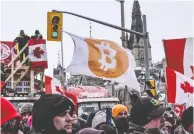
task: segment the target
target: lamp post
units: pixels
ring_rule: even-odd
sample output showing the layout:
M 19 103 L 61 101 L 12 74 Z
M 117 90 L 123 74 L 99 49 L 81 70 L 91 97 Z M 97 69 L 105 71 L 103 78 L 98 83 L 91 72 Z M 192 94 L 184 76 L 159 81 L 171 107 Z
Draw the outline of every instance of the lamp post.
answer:
M 120 2 L 121 8 L 121 27 L 124 28 L 125 28 L 125 23 L 124 8 L 124 0 L 115 0 L 119 2 Z M 127 105 L 128 99 L 128 88 L 129 87 L 125 86 L 124 93 L 124 103 L 127 107 L 128 103 Z M 121 32 L 122 37 L 121 35 L 122 46 L 125 48 L 127 48 L 125 36 L 125 31 L 121 31 Z

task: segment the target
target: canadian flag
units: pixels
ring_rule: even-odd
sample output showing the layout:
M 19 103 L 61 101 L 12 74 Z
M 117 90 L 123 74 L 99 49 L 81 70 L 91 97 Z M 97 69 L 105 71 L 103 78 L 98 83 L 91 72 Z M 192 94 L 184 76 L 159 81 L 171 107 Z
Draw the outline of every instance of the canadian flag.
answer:
M 166 78 L 167 86 L 168 102 L 171 103 L 178 104 L 182 105 L 182 104 L 186 103 L 192 99 L 194 90 L 194 81 L 186 76 L 182 74 L 167 67 L 166 68 Z
M 61 85 L 60 81 L 55 78 L 53 78 L 49 76 L 46 76 L 45 74 L 45 93 L 48 94 L 62 94 L 60 95 L 64 94 L 63 91 L 63 89 Z
M 193 37 L 189 38 L 175 39 L 166 40 L 163 40 L 165 52 L 167 64 L 168 67 L 185 75 L 192 79 L 193 79 L 194 68 L 194 64 L 193 41 Z
M 182 115 L 183 111 L 187 108 L 186 107 L 185 105 L 174 105 L 174 111 L 176 112 L 177 116 L 182 117 Z
M 32 68 L 39 67 L 48 68 L 47 57 L 46 42 L 46 40 L 38 39 L 31 39 L 31 41 L 30 39 L 28 43 L 29 49 L 29 60 Z
M 45 74 L 45 93 L 48 94 L 60 94 L 65 96 L 72 100 L 75 105 L 75 109 L 77 110 L 77 97 L 76 95 L 65 90 L 64 89 L 61 85 L 60 81 L 55 78 L 53 78 L 49 76 L 46 76 Z

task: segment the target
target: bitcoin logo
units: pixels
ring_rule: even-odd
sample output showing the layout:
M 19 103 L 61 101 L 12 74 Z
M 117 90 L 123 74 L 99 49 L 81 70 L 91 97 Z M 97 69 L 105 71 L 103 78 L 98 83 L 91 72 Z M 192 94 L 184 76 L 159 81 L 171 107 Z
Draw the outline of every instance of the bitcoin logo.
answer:
M 107 71 L 109 69 L 114 69 L 116 65 L 116 59 L 115 61 L 116 51 L 114 49 L 110 48 L 109 44 L 106 45 L 103 41 L 101 45 L 95 45 L 100 51 L 102 57 L 99 59 L 99 61 L 101 64 L 100 69 L 103 69 L 104 67 L 104 71 Z M 108 63 L 106 60 L 106 58 L 109 58 L 111 61 L 111 63 Z M 106 50 L 108 50 L 108 55 L 106 52 L 105 54 Z
M 85 38 L 84 40 L 87 42 L 88 50 L 88 66 L 91 72 L 95 74 L 98 77 L 113 78 L 117 78 L 127 72 L 129 65 L 129 61 L 128 56 L 125 50 L 119 46 L 115 43 L 111 41 L 105 40 L 97 40 Z

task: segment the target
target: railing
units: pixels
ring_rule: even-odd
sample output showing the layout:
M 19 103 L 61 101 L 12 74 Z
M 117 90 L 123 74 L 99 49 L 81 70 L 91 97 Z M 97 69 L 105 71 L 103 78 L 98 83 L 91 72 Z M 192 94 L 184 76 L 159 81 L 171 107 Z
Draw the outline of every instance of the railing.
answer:
M 12 65 L 14 62 L 24 50 L 28 47 L 28 42 L 21 50 L 17 56 L 16 57 L 12 57 L 12 58 L 11 62 L 7 65 L 8 67 Z
M 20 56 L 18 55 L 22 55 L 21 54 L 28 46 L 28 42 L 14 58 L 12 55 L 12 59 L 11 62 L 6 66 L 9 67 L 11 66 L 11 73 L 5 81 L 6 84 L 9 80 L 11 77 L 11 89 L 14 89 L 16 86 L 25 75 L 28 71 L 29 70 L 29 66 L 24 68 L 23 69 L 25 70 L 21 76 L 20 76 L 18 80 L 16 80 L 15 84 L 14 81 L 14 74 L 20 69 L 21 69 L 22 66 L 26 61 L 29 57 L 29 55 L 25 57 L 25 59 L 18 65 L 17 66 L 14 70 L 14 66 L 16 59 Z

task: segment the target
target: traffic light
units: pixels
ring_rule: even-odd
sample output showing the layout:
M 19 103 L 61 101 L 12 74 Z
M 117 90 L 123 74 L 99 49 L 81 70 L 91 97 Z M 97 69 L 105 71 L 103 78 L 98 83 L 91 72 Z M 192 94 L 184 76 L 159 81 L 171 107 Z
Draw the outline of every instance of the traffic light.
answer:
M 147 81 L 146 82 L 146 86 L 149 88 L 145 91 L 147 92 L 149 96 L 154 97 L 154 98 L 157 97 L 156 88 L 156 84 L 155 80 L 149 80 Z
M 61 31 L 63 27 L 63 14 L 61 13 L 52 12 L 48 12 L 47 15 L 47 40 L 50 41 L 61 41 Z

